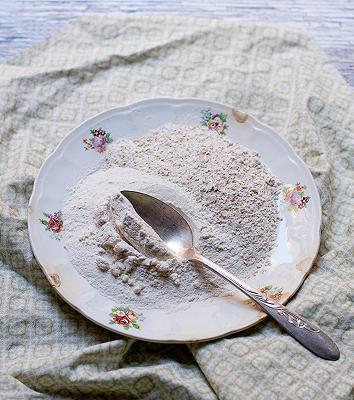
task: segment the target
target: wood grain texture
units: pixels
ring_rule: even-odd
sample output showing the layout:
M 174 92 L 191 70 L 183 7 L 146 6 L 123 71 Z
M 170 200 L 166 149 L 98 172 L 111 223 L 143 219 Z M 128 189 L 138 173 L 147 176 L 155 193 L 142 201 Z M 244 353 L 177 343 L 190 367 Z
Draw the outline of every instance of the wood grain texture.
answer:
M 350 85 L 354 88 L 354 0 L 281 0 L 187 0 L 141 0 L 137 1 L 125 0 L 59 0 L 0 0 L 0 61 L 6 60 L 17 53 L 21 49 L 28 47 L 49 35 L 70 20 L 77 18 L 86 13 L 103 13 L 124 12 L 133 13 L 183 15 L 224 18 L 235 18 L 246 20 L 266 21 L 307 28 L 311 35 L 315 38 Z

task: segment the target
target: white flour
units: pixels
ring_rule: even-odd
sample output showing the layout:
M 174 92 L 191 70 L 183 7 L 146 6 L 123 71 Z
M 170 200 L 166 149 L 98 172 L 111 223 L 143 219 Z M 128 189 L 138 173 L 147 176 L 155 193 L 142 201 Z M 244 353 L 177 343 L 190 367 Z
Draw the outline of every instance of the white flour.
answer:
M 110 145 L 102 167 L 85 178 L 74 188 L 63 210 L 66 227 L 64 233 L 65 247 L 74 266 L 88 281 L 102 293 L 122 305 L 152 307 L 170 307 L 182 303 L 234 292 L 230 286 L 207 270 L 183 260 L 175 259 L 168 249 L 159 241 L 155 232 L 140 219 L 127 201 L 118 194 L 122 190 L 135 190 L 147 193 L 175 206 L 188 216 L 196 234 L 196 246 L 202 254 L 243 278 L 247 278 L 268 265 L 271 251 L 276 239 L 279 218 L 277 206 L 279 183 L 262 164 L 257 154 L 203 127 L 166 126 L 144 137 L 135 140 L 121 139 Z M 122 229 L 135 248 L 126 243 L 118 234 Z

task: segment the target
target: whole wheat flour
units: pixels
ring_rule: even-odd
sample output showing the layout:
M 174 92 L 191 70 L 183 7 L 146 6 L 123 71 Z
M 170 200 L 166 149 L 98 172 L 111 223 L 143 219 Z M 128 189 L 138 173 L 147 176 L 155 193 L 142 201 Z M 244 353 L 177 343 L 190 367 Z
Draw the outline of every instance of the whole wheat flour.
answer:
M 234 289 L 206 269 L 175 257 L 154 232 L 136 213 L 128 201 L 119 192 L 123 190 L 135 190 L 151 194 L 181 210 L 189 219 L 195 234 L 195 245 L 203 255 L 241 277 L 248 278 L 269 265 L 271 252 L 275 244 L 279 219 L 277 201 L 280 182 L 273 176 L 261 162 L 258 154 L 206 128 L 168 125 L 138 139 L 120 139 L 111 144 L 101 167 L 86 177 L 72 190 L 63 210 L 67 222 L 64 234 L 64 243 L 71 261 L 80 274 L 104 295 L 110 297 L 119 304 L 137 305 L 147 307 L 167 307 L 215 296 L 231 294 Z M 131 246 L 119 235 L 120 228 L 128 235 Z

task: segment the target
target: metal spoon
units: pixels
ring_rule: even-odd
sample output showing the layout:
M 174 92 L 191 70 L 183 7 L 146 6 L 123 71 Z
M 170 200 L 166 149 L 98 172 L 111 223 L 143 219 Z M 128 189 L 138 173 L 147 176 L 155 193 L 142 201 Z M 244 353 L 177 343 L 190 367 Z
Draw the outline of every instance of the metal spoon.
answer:
M 152 196 L 143 193 L 132 191 L 122 191 L 121 193 L 130 201 L 138 215 L 150 225 L 170 249 L 179 257 L 185 258 L 190 261 L 198 261 L 202 263 L 211 270 L 232 284 L 251 299 L 286 330 L 291 335 L 301 344 L 319 357 L 330 360 L 335 360 L 339 359 L 340 355 L 339 349 L 329 336 L 328 336 L 314 324 L 309 322 L 301 316 L 289 310 L 281 304 L 267 298 L 267 296 L 246 284 L 229 272 L 201 255 L 195 249 L 193 243 L 193 232 L 187 220 L 173 207 Z

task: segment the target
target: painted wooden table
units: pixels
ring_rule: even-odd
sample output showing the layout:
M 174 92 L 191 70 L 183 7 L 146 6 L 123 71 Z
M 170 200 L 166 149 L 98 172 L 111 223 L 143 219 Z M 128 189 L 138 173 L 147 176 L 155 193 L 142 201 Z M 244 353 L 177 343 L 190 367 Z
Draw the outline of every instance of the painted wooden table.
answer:
M 5 60 L 16 54 L 21 49 L 28 47 L 49 35 L 68 21 L 76 18 L 85 13 L 107 13 L 120 12 L 154 14 L 192 15 L 196 16 L 265 21 L 303 27 L 307 28 L 313 37 L 317 40 L 349 84 L 354 88 L 354 0 L 339 0 L 333 1 L 323 0 L 235 0 L 110 0 L 0 0 L 0 61 Z

